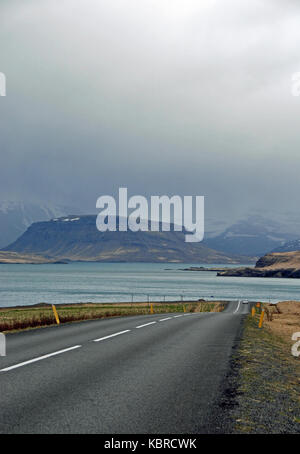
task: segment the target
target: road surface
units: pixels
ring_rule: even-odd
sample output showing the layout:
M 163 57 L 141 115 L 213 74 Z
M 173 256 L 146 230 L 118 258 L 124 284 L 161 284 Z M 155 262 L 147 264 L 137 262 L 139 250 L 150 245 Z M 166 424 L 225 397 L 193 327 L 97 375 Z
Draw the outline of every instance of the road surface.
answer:
M 222 395 L 224 378 L 228 370 L 230 357 L 243 323 L 244 317 L 249 311 L 250 304 L 231 302 L 223 313 L 168 314 L 117 318 L 63 325 L 7 335 L 7 357 L 0 357 L 0 433 L 57 433 L 154 434 L 213 433 L 222 430 L 222 410 L 219 404 Z

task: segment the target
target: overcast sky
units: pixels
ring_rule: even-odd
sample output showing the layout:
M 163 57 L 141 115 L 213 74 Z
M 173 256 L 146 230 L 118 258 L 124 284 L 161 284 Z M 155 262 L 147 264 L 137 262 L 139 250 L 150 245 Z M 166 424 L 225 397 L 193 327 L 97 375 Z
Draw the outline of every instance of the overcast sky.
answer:
M 229 213 L 239 215 L 252 210 L 299 211 L 300 177 L 300 98 L 291 95 L 291 76 L 300 70 L 300 2 L 294 0 L 0 0 L 0 71 L 7 76 L 7 97 L 0 97 L 0 198 L 40 199 L 46 201 L 81 206 L 83 210 L 90 211 L 99 196 L 105 194 L 114 195 L 120 186 L 127 186 L 130 194 L 150 195 L 154 194 L 205 195 L 207 211 L 216 217 Z

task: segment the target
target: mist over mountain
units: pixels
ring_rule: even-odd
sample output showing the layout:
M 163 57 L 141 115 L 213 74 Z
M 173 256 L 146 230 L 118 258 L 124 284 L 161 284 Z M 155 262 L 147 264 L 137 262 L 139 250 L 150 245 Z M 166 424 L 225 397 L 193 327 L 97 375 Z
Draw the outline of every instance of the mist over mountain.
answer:
M 279 248 L 287 242 L 295 240 L 299 237 L 299 222 L 295 222 L 292 218 L 289 223 L 287 218 L 275 220 L 272 215 L 267 216 L 253 215 L 240 220 L 228 227 L 220 234 L 205 237 L 204 244 L 212 248 L 228 254 L 238 254 L 253 256 L 260 256 L 275 249 Z
M 297 240 L 290 241 L 285 243 L 281 246 L 274 249 L 272 252 L 276 253 L 276 252 L 280 253 L 281 252 L 289 252 L 300 251 L 300 239 L 295 239 Z

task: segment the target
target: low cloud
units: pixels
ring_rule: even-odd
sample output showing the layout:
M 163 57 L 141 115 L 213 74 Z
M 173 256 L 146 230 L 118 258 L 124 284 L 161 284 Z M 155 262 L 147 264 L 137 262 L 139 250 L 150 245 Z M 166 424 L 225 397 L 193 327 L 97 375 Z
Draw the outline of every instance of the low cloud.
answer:
M 88 211 L 102 193 L 115 195 L 119 186 L 126 186 L 132 194 L 154 194 L 205 195 L 209 212 L 215 216 L 229 216 L 258 208 L 264 210 L 297 210 L 298 204 L 300 159 L 299 154 L 299 131 L 300 99 L 291 95 L 291 76 L 300 71 L 299 42 L 299 2 L 229 0 L 225 2 L 208 1 L 148 0 L 38 0 L 24 1 L 8 0 L 2 2 L 0 25 L 0 70 L 6 74 L 9 86 L 9 95 L 0 99 L 0 134 L 1 154 L 0 189 L 3 196 L 33 197 L 65 203 L 76 202 Z

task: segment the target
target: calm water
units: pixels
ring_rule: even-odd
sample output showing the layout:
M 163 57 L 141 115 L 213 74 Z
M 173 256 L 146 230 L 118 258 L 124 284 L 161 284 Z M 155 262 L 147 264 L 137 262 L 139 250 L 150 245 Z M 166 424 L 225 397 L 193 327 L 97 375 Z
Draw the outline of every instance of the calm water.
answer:
M 77 302 L 105 302 L 132 301 L 147 301 L 148 294 L 151 300 L 162 300 L 164 296 L 169 300 L 177 300 L 182 298 L 229 299 L 244 299 L 264 301 L 300 300 L 300 280 L 296 279 L 241 278 L 227 277 L 217 277 L 215 272 L 185 272 L 178 269 L 190 266 L 190 264 L 144 264 L 125 263 L 119 264 L 105 263 L 74 263 L 67 265 L 8 265 L 0 264 L 0 306 L 28 305 L 41 302 L 54 303 Z

